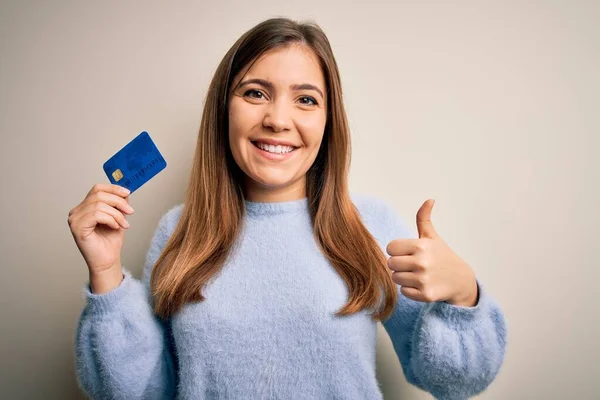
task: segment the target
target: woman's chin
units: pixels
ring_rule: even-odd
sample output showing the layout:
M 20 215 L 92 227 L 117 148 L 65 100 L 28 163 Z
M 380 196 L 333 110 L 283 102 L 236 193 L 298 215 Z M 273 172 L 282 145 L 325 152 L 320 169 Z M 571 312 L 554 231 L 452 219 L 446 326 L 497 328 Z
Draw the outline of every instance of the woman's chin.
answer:
M 258 176 L 250 176 L 252 183 L 260 187 L 268 189 L 276 189 L 285 187 L 290 185 L 294 181 L 289 177 L 282 176 L 275 174 L 270 174 L 262 174 Z

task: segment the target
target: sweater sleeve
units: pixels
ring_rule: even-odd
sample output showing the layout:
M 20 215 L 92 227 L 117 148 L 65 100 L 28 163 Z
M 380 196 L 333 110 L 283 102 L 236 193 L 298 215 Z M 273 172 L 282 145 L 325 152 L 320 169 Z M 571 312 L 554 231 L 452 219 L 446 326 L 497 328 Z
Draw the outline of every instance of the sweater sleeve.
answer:
M 503 362 L 507 339 L 507 327 L 503 312 L 478 279 L 479 296 L 476 305 L 472 307 L 457 306 L 444 302 L 425 303 L 413 301 L 402 294 L 398 284 L 398 300 L 394 313 L 382 323 L 392 342 L 408 382 L 431 393 L 437 399 L 465 399 L 483 392 L 495 378 Z M 380 220 L 382 225 L 387 228 L 381 236 L 386 239 L 382 245 L 386 246 L 389 241 L 400 238 L 417 238 L 407 228 L 405 223 L 385 202 L 379 216 L 385 218 Z
M 146 257 L 142 282 L 135 279 L 127 269 L 123 269 L 124 279 L 120 286 L 105 294 L 93 294 L 88 283 L 84 289 L 86 304 L 79 319 L 76 332 L 76 367 L 78 384 L 85 394 L 92 399 L 165 399 L 174 397 L 176 389 L 176 359 L 173 352 L 167 323 L 159 319 L 153 311 L 149 290 L 149 279 L 152 266 L 157 259 L 168 238 L 168 226 L 172 215 L 171 211 L 162 217 L 154 233 Z

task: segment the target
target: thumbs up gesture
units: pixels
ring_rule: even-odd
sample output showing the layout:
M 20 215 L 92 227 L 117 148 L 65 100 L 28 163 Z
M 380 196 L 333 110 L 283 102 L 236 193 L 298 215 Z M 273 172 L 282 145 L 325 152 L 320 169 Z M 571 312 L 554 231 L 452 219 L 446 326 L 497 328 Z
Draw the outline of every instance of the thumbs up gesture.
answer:
M 477 302 L 478 292 L 475 275 L 470 266 L 453 251 L 437 233 L 431 221 L 431 214 L 435 201 L 429 198 L 418 210 L 416 220 L 419 239 L 399 239 L 391 241 L 387 246 L 386 250 L 389 255 L 388 266 L 392 271 L 392 280 L 401 286 L 400 290 L 403 295 L 415 301 L 426 302 L 444 301 L 453 305 L 468 306 L 475 306 Z

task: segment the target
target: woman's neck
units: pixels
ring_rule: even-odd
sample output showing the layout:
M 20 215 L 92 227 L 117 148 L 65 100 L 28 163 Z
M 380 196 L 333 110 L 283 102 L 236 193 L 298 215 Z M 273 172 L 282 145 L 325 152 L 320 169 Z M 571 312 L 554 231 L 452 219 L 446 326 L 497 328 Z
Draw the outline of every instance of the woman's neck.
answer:
M 248 182 L 246 185 L 245 196 L 244 196 L 247 201 L 258 203 L 269 203 L 286 202 L 307 198 L 306 183 L 305 177 L 304 179 L 284 187 L 278 188 L 268 188 L 259 184 L 256 182 Z

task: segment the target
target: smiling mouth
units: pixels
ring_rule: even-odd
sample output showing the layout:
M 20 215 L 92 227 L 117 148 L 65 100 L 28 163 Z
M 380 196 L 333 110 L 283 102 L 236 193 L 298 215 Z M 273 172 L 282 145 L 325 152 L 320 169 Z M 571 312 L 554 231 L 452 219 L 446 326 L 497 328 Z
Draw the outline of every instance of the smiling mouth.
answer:
M 290 146 L 279 146 L 269 145 L 262 143 L 259 146 L 259 142 L 255 141 L 250 142 L 258 149 L 270 154 L 277 155 L 286 155 L 291 153 L 298 149 L 298 147 Z

